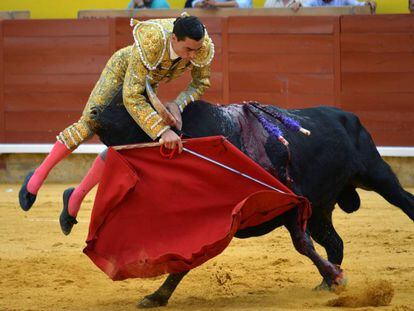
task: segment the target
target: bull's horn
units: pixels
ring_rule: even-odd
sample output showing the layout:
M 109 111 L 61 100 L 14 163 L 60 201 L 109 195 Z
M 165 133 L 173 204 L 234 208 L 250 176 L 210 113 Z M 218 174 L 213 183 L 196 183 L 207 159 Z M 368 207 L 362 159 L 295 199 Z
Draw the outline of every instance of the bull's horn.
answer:
M 176 121 L 174 117 L 166 108 L 161 102 L 156 95 L 151 86 L 150 80 L 148 76 L 146 78 L 146 90 L 149 100 L 154 108 L 158 113 L 161 117 L 165 123 L 171 126 L 175 126 L 176 125 Z

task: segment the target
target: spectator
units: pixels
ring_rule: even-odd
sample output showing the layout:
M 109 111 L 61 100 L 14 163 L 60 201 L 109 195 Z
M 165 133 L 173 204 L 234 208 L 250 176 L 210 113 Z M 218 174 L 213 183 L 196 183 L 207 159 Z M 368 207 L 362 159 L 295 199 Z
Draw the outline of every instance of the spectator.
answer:
M 371 12 L 374 13 L 376 9 L 376 5 L 375 1 L 369 0 L 367 0 L 363 2 L 361 2 L 357 0 L 302 0 L 302 6 L 305 7 L 326 6 L 361 6 L 365 5 L 370 6 Z
M 131 0 L 129 4 L 128 5 L 128 9 L 143 9 L 147 8 L 158 9 L 169 9 L 170 7 L 169 3 L 165 0 Z
M 414 0 L 409 0 L 409 10 L 411 14 L 414 14 Z
M 193 0 L 192 5 L 193 8 L 233 8 L 231 7 L 238 8 L 252 8 L 252 0 Z
M 294 12 L 298 11 L 301 5 L 301 1 L 299 0 L 266 0 L 264 6 L 266 8 L 291 8 Z

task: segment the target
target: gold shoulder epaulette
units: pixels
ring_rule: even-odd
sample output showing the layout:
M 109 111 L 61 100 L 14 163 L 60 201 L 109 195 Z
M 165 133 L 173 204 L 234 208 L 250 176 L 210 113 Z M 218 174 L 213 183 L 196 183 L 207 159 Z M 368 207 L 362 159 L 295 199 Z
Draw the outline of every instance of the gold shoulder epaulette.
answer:
M 164 31 L 163 26 L 155 21 L 148 20 L 150 21 L 137 22 L 131 19 L 131 25 L 135 25 L 133 29 L 133 35 L 135 43 L 135 48 L 137 48 L 142 62 L 148 70 L 155 70 L 162 60 L 164 56 L 166 49 L 166 35 Z
M 210 64 L 214 56 L 215 51 L 214 46 L 214 44 L 208 34 L 206 29 L 206 31 L 202 47 L 200 49 L 197 53 L 195 57 L 191 62 L 194 66 L 198 67 L 202 67 L 206 66 Z

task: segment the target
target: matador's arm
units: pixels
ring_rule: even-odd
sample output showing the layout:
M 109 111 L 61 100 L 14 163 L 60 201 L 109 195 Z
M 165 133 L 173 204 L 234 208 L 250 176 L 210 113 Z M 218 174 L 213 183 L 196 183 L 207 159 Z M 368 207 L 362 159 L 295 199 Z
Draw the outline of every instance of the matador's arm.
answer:
M 210 86 L 210 65 L 207 65 L 203 67 L 198 67 L 194 66 L 191 72 L 192 80 L 188 86 L 187 89 L 180 93 L 174 102 L 176 103 L 182 112 L 187 105 L 192 101 L 198 100 Z
M 167 130 L 169 126 L 163 122 L 162 118 L 158 114 L 147 101 L 144 95 L 145 89 L 145 81 L 148 71 L 142 62 L 138 54 L 138 50 L 136 48 L 132 48 L 132 53 L 130 62 L 126 72 L 123 89 L 124 104 L 127 110 L 139 126 L 154 140 Z

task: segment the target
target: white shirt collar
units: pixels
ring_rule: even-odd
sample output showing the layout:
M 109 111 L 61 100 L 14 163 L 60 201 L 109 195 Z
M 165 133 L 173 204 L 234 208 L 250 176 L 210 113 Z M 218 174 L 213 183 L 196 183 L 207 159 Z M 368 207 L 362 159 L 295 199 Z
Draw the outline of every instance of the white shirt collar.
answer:
M 173 60 L 177 59 L 179 57 L 175 52 L 173 48 L 171 40 L 170 41 L 170 59 Z

